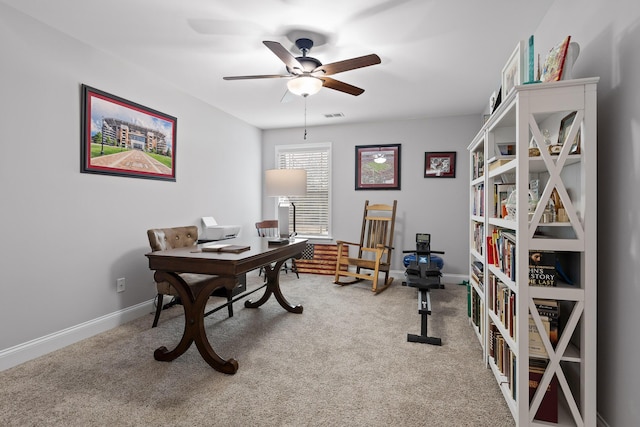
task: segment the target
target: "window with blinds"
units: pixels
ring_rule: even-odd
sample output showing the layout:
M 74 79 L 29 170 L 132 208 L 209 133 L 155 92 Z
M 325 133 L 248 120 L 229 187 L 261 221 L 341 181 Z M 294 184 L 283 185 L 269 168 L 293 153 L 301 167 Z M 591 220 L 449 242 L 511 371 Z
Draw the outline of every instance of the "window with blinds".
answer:
M 307 173 L 307 194 L 303 196 L 282 197 L 278 200 L 284 202 L 288 200 L 294 204 L 296 209 L 296 232 L 301 236 L 313 238 L 326 238 L 331 236 L 330 222 L 331 214 L 330 199 L 331 177 L 331 144 L 327 143 L 320 144 L 308 144 L 276 146 L 276 169 L 305 169 Z M 289 210 L 290 233 L 293 231 L 293 209 Z

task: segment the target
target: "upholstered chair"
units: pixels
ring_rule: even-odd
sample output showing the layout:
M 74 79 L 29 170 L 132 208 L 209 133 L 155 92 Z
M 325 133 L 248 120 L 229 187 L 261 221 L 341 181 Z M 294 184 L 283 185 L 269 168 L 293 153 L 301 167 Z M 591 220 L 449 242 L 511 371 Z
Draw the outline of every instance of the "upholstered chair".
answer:
M 161 251 L 176 248 L 193 246 L 197 244 L 198 238 L 198 230 L 196 226 L 184 226 L 180 227 L 147 230 L 147 235 L 152 251 Z M 161 282 L 156 282 L 157 293 L 156 306 L 156 311 L 152 327 L 156 327 L 163 307 L 163 295 L 171 295 L 178 304 L 179 298 L 177 291 L 166 281 Z M 216 278 L 216 276 L 190 273 L 180 273 L 180 277 L 190 286 L 193 288 L 194 294 L 207 284 L 208 281 Z M 227 299 L 229 317 L 233 317 L 232 299 L 233 291 L 228 289 L 216 289 L 215 294 L 218 295 L 222 290 Z

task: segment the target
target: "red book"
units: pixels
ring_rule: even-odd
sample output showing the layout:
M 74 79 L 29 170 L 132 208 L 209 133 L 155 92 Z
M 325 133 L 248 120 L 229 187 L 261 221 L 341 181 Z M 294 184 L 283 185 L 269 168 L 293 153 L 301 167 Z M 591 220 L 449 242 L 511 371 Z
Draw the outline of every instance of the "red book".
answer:
M 493 265 L 494 263 L 494 251 L 492 237 L 487 235 L 486 239 L 487 243 L 486 242 L 487 262 L 488 264 Z
M 553 423 L 558 423 L 558 387 L 556 375 L 554 375 L 541 402 L 535 417 L 536 420 L 545 421 Z M 545 367 L 533 366 L 529 366 L 529 398 L 531 402 L 541 380 L 545 370 Z

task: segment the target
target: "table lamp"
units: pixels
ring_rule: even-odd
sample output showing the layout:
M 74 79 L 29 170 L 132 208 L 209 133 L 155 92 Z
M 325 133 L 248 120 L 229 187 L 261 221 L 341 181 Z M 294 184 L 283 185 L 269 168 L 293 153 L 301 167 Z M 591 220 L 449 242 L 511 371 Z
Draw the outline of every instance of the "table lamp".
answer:
M 294 203 L 290 201 L 289 196 L 306 195 L 307 189 L 307 172 L 303 169 L 274 169 L 265 171 L 265 183 L 266 195 L 269 197 L 287 197 L 287 202 L 278 202 L 278 218 L 280 233 L 283 237 L 289 237 L 289 203 L 293 208 L 293 232 L 296 233 L 296 208 Z

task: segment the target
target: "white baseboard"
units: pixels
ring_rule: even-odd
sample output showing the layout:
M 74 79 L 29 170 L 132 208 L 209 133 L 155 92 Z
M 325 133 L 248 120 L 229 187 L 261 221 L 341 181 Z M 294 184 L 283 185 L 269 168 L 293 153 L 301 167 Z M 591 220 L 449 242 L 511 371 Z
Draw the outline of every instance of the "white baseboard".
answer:
M 443 273 L 442 280 L 443 283 L 452 284 L 463 284 L 464 281 L 468 281 L 469 280 L 469 276 L 468 275 L 458 274 L 453 274 Z
M 153 303 L 153 299 L 103 316 L 63 330 L 0 351 L 0 372 L 48 353 L 59 349 L 108 330 L 148 314 L 154 310 Z

